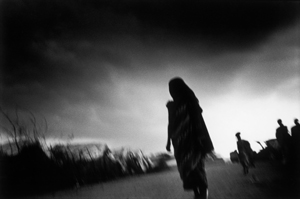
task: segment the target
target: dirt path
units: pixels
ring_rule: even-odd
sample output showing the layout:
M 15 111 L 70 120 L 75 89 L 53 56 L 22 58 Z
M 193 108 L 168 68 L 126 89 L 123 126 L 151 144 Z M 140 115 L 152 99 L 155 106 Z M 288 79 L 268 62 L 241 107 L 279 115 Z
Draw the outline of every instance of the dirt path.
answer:
M 181 181 L 177 169 L 174 167 L 169 170 L 163 172 L 125 178 L 119 180 L 80 188 L 77 190 L 71 190 L 61 191 L 54 194 L 50 194 L 36 197 L 29 197 L 35 199 L 51 199 L 55 198 L 62 199 L 142 199 L 193 199 L 193 193 L 183 191 Z M 297 198 L 293 195 L 286 194 L 286 183 L 291 183 L 282 178 L 282 173 L 277 173 L 269 163 L 258 163 L 256 168 L 250 170 L 250 172 L 248 176 L 243 175 L 241 166 L 237 164 L 213 164 L 206 167 L 209 184 L 209 199 L 241 199 L 245 198 L 249 199 L 276 198 Z

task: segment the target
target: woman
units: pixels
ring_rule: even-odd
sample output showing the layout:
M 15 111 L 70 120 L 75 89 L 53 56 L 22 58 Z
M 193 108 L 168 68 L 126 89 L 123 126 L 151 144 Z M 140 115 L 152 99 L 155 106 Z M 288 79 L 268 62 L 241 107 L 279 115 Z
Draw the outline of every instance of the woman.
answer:
M 204 163 L 205 156 L 209 153 L 213 151 L 213 146 L 202 115 L 202 110 L 194 93 L 185 83 L 182 79 L 177 77 L 178 78 L 171 79 L 169 83 L 169 91 L 174 101 L 167 102 L 167 106 L 169 115 L 168 136 L 166 149 L 169 151 L 172 143 L 179 173 L 182 180 L 184 190 L 193 190 L 196 198 L 207 198 L 208 192 L 208 187 Z

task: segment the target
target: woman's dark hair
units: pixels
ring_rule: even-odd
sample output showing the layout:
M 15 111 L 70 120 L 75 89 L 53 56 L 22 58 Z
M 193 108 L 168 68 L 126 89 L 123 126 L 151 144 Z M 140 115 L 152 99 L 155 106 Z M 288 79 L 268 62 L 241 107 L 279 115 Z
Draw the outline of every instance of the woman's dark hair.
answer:
M 174 100 L 194 100 L 198 102 L 198 100 L 195 95 L 193 91 L 187 86 L 183 79 L 179 77 L 174 77 L 176 78 L 172 78 L 169 82 L 169 90 L 170 94 Z

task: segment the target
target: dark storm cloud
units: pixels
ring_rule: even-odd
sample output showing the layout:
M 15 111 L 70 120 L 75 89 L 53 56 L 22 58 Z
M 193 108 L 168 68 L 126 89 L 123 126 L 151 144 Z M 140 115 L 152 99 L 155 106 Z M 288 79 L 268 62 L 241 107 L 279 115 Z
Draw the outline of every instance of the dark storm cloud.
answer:
M 67 0 L 63 1 L 51 0 L 42 1 L 36 0 L 19 0 L 15 1 L 4 1 L 3 5 L 4 23 L 4 35 L 6 58 L 10 61 L 16 56 L 24 62 L 30 62 L 38 60 L 38 54 L 32 47 L 32 43 L 38 42 L 42 42 L 47 39 L 51 39 L 62 38 L 66 39 L 77 36 L 82 37 L 84 33 L 90 40 L 94 39 L 96 33 L 99 38 L 99 36 L 109 34 L 136 34 L 141 37 L 146 37 L 156 33 L 160 36 L 170 36 L 177 35 L 176 40 L 179 36 L 184 40 L 194 40 L 192 41 L 204 40 L 208 42 L 209 46 L 214 47 L 225 48 L 222 45 L 237 47 L 245 46 L 246 47 L 253 45 L 267 37 L 270 33 L 293 23 L 299 10 L 297 3 L 291 3 L 287 4 L 283 2 L 269 3 L 224 3 L 216 2 L 210 3 L 175 1 L 158 2 L 108 1 L 83 1 L 79 0 L 71 1 Z
M 106 51 L 102 51 L 98 49 L 93 49 L 93 46 L 88 43 L 84 43 L 76 42 L 76 45 L 56 41 L 45 42 L 42 46 L 37 45 L 34 47 L 39 54 L 41 61 L 37 63 L 20 64 L 20 67 L 9 73 L 12 76 L 6 76 L 6 89 L 4 89 L 4 100 L 8 103 L 13 103 L 22 100 L 20 105 L 26 105 L 31 104 L 36 107 L 40 105 L 42 106 L 42 102 L 48 101 L 49 102 L 53 101 L 55 105 L 59 105 L 61 101 L 68 99 L 70 103 L 76 104 L 84 101 L 86 103 L 93 103 L 96 101 L 103 104 L 107 101 L 106 96 L 109 92 L 104 85 L 96 85 L 101 82 L 110 82 L 109 75 L 109 68 L 105 67 L 106 64 L 117 65 L 126 63 L 126 59 L 119 56 L 116 53 L 112 54 Z
M 259 44 L 275 31 L 285 28 L 294 23 L 297 18 L 299 3 L 238 3 L 166 1 L 162 2 L 138 1 L 119 1 L 49 0 L 44 1 L 34 0 L 18 0 L 12 1 L 6 0 L 2 2 L 3 24 L 4 62 L 3 72 L 4 76 L 4 90 L 9 94 L 5 100 L 12 101 L 14 91 L 21 93 L 31 92 L 35 95 L 43 94 L 34 92 L 37 86 L 45 91 L 59 93 L 56 95 L 64 95 L 80 90 L 87 99 L 92 99 L 96 92 L 93 85 L 97 81 L 109 81 L 109 70 L 107 65 L 116 69 L 127 71 L 133 70 L 127 55 L 131 51 L 147 64 L 147 59 L 146 52 L 132 49 L 128 43 L 138 41 L 138 45 L 132 44 L 133 49 L 142 44 L 147 45 L 151 57 L 157 56 L 157 61 L 149 60 L 148 64 L 160 68 L 164 66 L 159 61 L 168 58 L 184 63 L 192 57 L 196 57 L 197 53 L 192 56 L 188 54 L 202 50 L 202 59 L 208 59 L 228 50 L 246 50 Z M 128 41 L 122 53 L 116 46 L 112 49 L 106 48 L 109 44 L 126 42 L 126 38 L 135 38 Z M 177 53 L 161 57 L 155 52 L 158 50 L 170 52 L 180 49 Z M 233 65 L 229 70 L 215 65 L 215 69 L 206 70 L 226 71 L 230 72 L 236 69 Z M 99 95 L 94 97 L 99 101 Z M 48 98 L 45 93 L 44 98 Z
M 71 1 L 67 0 L 63 1 L 52 0 L 40 1 L 36 0 L 32 1 L 21 0 L 17 1 L 4 1 L 4 15 L 5 29 L 11 34 L 6 34 L 11 42 L 16 43 L 53 37 L 62 36 L 65 31 L 72 31 L 72 34 L 78 34 L 87 33 L 93 30 L 97 30 L 97 34 L 113 33 L 114 34 L 134 33 L 141 34 L 154 34 L 158 29 L 167 34 L 178 34 L 181 36 L 193 36 L 193 39 L 198 39 L 203 37 L 210 40 L 224 41 L 229 43 L 233 42 L 233 45 L 243 45 L 252 43 L 264 38 L 270 33 L 294 22 L 296 16 L 299 10 L 297 3 L 287 3 L 281 2 L 269 3 L 254 3 L 246 2 L 242 3 L 232 2 L 194 2 L 176 1 L 172 2 L 168 1 L 164 2 L 102 1 L 94 1 L 96 0 L 84 1 L 79 0 Z M 135 25 L 139 25 L 136 30 Z
M 253 42 L 256 42 L 266 37 L 269 33 L 292 23 L 298 11 L 297 4 L 287 4 L 278 2 L 274 3 L 261 3 L 245 2 L 241 3 L 233 2 L 178 2 L 156 3 L 152 3 L 133 6 L 132 12 L 136 14 L 140 20 L 152 27 L 158 27 L 185 36 L 193 36 L 192 39 L 202 38 L 226 42 L 233 45 L 249 45 Z

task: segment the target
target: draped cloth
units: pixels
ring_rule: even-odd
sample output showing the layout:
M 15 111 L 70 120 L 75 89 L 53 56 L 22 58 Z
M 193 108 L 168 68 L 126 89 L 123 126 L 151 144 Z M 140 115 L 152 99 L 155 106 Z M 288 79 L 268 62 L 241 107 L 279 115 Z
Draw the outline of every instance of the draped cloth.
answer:
M 168 135 L 171 140 L 173 145 L 175 158 L 180 176 L 183 182 L 183 188 L 186 190 L 197 188 L 207 188 L 207 181 L 204 163 L 204 159 L 207 154 L 213 150 L 213 145 L 204 121 L 202 115 L 202 110 L 198 103 L 198 101 L 194 94 L 187 86 L 182 88 L 186 90 L 181 89 L 173 91 L 170 84 L 170 92 L 174 100 L 167 103 L 167 105 L 169 116 Z M 174 92 L 183 93 L 183 97 L 174 96 Z

